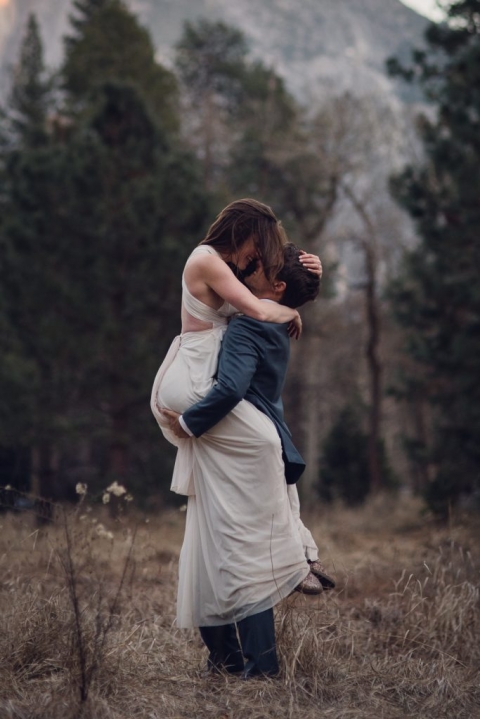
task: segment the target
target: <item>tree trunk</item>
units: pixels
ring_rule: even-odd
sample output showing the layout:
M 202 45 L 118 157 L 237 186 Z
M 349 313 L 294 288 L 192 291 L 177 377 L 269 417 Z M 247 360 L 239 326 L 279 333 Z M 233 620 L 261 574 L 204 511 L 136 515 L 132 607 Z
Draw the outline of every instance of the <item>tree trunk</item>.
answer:
M 413 416 L 416 438 L 417 442 L 423 447 L 427 449 L 428 443 L 425 414 L 425 399 L 421 396 L 415 396 L 411 402 L 411 409 Z M 433 478 L 427 461 L 415 458 L 414 463 L 416 469 L 414 476 L 416 479 L 413 492 L 417 495 L 422 495 Z
M 370 478 L 370 487 L 372 492 L 378 492 L 383 484 L 381 472 L 380 453 L 380 433 L 382 390 L 381 386 L 382 376 L 382 369 L 379 357 L 380 323 L 380 314 L 376 292 L 376 262 L 375 253 L 372 246 L 365 243 L 365 251 L 367 279 L 366 292 L 366 308 L 368 332 L 368 337 L 366 347 L 366 356 L 370 380 L 370 402 L 368 451 Z
M 304 441 L 303 454 L 306 464 L 306 469 L 301 482 L 303 499 L 310 502 L 318 500 L 319 466 L 319 453 L 320 419 L 318 366 L 320 357 L 320 348 L 321 342 L 320 338 L 315 332 L 316 327 L 312 326 L 312 330 L 305 339 L 305 345 L 302 349 L 303 363 L 302 403 L 304 422 L 303 431 Z M 313 321 L 314 312 L 310 312 L 310 317 Z
M 285 415 L 288 426 L 292 432 L 294 443 L 307 464 L 298 487 L 303 502 L 314 502 L 318 497 L 317 489 L 319 480 L 320 450 L 320 441 L 325 420 L 325 405 L 321 391 L 323 378 L 321 365 L 322 359 L 321 350 L 323 338 L 320 327 L 318 306 L 310 304 L 304 308 L 304 331 L 298 344 L 292 342 L 292 355 L 288 374 Z
M 374 493 L 379 491 L 383 486 L 380 461 L 380 434 L 382 391 L 382 368 L 379 356 L 380 328 L 380 312 L 377 294 L 377 264 L 378 260 L 376 250 L 377 245 L 375 227 L 369 214 L 362 203 L 348 186 L 343 186 L 344 192 L 351 202 L 365 226 L 366 237 L 360 244 L 365 256 L 365 269 L 367 277 L 365 291 L 368 337 L 366 347 L 366 357 L 370 382 L 370 401 L 369 424 L 368 455 L 370 479 L 370 490 Z

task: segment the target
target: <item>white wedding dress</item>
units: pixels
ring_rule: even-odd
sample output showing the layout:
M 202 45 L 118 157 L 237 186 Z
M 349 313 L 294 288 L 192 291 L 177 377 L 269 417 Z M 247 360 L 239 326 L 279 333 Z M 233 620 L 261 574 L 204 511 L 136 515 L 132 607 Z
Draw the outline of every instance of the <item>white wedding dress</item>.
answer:
M 227 318 L 237 311 L 226 302 L 218 311 L 206 306 L 191 295 L 183 279 L 183 304 L 190 315 L 213 325 L 211 330 L 184 333 L 174 341 L 156 377 L 152 392 L 152 410 L 166 438 L 178 447 L 171 490 L 188 496 L 185 536 L 180 557 L 177 608 L 177 625 L 182 628 L 220 625 L 236 621 L 270 608 L 287 596 L 308 573 L 299 520 L 292 512 L 285 481 L 280 439 L 272 421 L 245 399 L 218 424 L 199 438 L 180 440 L 169 430 L 155 405 L 182 412 L 205 396 L 212 386 L 221 342 L 227 326 Z M 211 246 L 200 245 L 193 252 L 217 254 Z

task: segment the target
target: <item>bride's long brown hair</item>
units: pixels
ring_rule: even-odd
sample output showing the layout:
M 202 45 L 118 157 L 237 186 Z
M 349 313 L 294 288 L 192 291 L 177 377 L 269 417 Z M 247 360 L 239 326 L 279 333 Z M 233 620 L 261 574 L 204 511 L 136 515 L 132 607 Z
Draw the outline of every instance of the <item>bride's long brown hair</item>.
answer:
M 270 280 L 274 279 L 283 266 L 284 262 L 283 248 L 287 240 L 286 233 L 270 207 L 254 199 L 246 198 L 231 203 L 222 210 L 200 244 L 207 244 L 213 246 L 218 252 L 233 256 L 248 239 L 252 236 L 261 259 L 266 277 Z

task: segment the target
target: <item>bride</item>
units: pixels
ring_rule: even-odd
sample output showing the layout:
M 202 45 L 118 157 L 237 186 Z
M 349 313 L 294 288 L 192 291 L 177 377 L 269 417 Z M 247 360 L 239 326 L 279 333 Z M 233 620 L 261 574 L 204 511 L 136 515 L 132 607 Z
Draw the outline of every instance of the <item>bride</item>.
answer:
M 302 330 L 298 311 L 282 305 L 259 301 L 236 277 L 228 263 L 243 271 L 254 259 L 262 262 L 266 276 L 273 279 L 282 265 L 285 233 L 270 207 L 251 199 L 232 202 L 223 210 L 187 261 L 182 280 L 182 333 L 173 343 L 156 377 L 152 393 L 152 409 L 167 439 L 178 447 L 171 490 L 188 496 L 185 536 L 180 558 L 176 624 L 180 627 L 214 627 L 238 622 L 269 609 L 289 594 L 310 573 L 302 542 L 289 502 L 279 437 L 271 421 L 251 404 L 243 400 L 222 422 L 220 431 L 216 426 L 198 439 L 181 440 L 174 435 L 158 407 L 168 408 L 180 413 L 205 396 L 212 386 L 221 342 L 229 317 L 238 312 L 258 320 L 290 324 L 290 335 L 298 338 Z M 320 274 L 320 263 L 317 257 L 304 253 L 300 259 L 305 267 Z

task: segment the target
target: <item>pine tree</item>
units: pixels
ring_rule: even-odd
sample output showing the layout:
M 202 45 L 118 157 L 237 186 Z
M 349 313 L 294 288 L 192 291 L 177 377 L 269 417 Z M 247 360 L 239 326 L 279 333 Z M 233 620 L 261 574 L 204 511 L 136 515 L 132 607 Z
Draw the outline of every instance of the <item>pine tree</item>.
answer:
M 347 405 L 340 413 L 337 420 L 333 425 L 324 443 L 320 473 L 319 494 L 324 501 L 330 502 L 339 497 L 351 506 L 360 504 L 365 500 L 370 490 L 370 478 L 368 462 L 368 437 L 363 431 L 357 409 Z
M 38 25 L 35 15 L 31 14 L 28 20 L 26 31 L 22 44 L 18 63 L 14 69 L 13 84 L 9 101 L 8 116 L 10 129 L 16 140 L 29 147 L 34 147 L 44 144 L 48 138 L 46 123 L 51 90 L 51 83 L 46 77 L 43 55 L 43 48 Z
M 224 23 L 201 20 L 185 23 L 183 34 L 176 47 L 176 64 L 188 102 L 186 124 L 189 138 L 203 162 L 206 186 L 222 194 L 222 202 L 229 201 L 230 195 L 247 194 L 269 198 L 270 183 L 277 169 L 270 174 L 270 164 L 266 157 L 272 147 L 277 148 L 296 120 L 296 107 L 281 78 L 260 62 L 252 62 L 248 57 L 248 44 L 242 32 Z
M 207 95 L 215 95 L 216 101 L 234 111 L 243 96 L 243 78 L 248 47 L 244 36 L 241 31 L 222 22 L 211 22 L 204 19 L 194 23 L 186 21 L 182 37 L 176 47 L 176 64 L 182 79 L 191 94 L 197 102 L 202 102 Z
M 420 237 L 420 245 L 406 256 L 402 275 L 391 289 L 396 316 L 405 329 L 408 337 L 407 351 L 418 369 L 413 377 L 408 374 L 404 386 L 404 396 L 409 400 L 411 388 L 426 397 L 432 411 L 434 440 L 424 451 L 433 472 L 433 480 L 425 490 L 429 504 L 439 514 L 445 514 L 462 493 L 478 488 L 480 455 L 480 286 L 479 280 L 480 250 L 480 0 L 464 0 L 452 4 L 448 12 L 450 22 L 440 25 L 431 25 L 426 35 L 428 50 L 415 53 L 412 67 L 403 68 L 394 59 L 389 62 L 390 71 L 420 85 L 435 108 L 435 119 L 421 117 L 419 121 L 425 156 L 423 165 L 409 167 L 392 182 L 394 194 L 416 220 Z
M 156 125 L 139 93 L 130 86 L 111 82 L 100 89 L 89 118 L 71 130 L 65 142 L 12 153 L 7 159 L 9 182 L 0 237 L 0 278 L 2 317 L 9 332 L 1 333 L 0 392 L 7 401 L 0 412 L 0 446 L 11 446 L 15 435 L 34 450 L 39 476 L 38 492 L 44 497 L 58 496 L 55 481 L 56 458 L 70 451 L 84 437 L 101 448 L 101 472 L 143 487 L 150 482 L 158 488 L 163 468 L 171 459 L 171 452 L 166 451 L 149 410 L 149 396 L 152 380 L 171 339 L 179 331 L 180 315 L 181 269 L 190 249 L 200 237 L 205 220 L 206 202 L 195 160 L 177 147 L 166 131 Z
M 142 92 L 143 97 L 157 118 L 167 130 L 176 130 L 179 124 L 178 111 L 178 91 L 175 75 L 155 61 L 155 49 L 148 31 L 140 25 L 137 19 L 120 0 L 86 0 L 77 4 L 77 9 L 82 10 L 80 18 L 72 18 L 73 27 L 77 30 L 75 36 L 66 39 L 66 56 L 62 71 L 63 82 L 69 103 L 76 112 L 87 111 L 99 90 L 108 81 L 130 82 Z
M 224 23 L 201 20 L 185 23 L 183 34 L 176 47 L 176 65 L 186 97 L 184 121 L 189 140 L 202 160 L 206 187 L 211 190 L 225 186 L 225 170 L 228 160 L 232 137 L 238 130 L 233 129 L 245 98 L 245 75 L 247 68 L 246 58 L 248 49 L 244 35 L 239 30 Z M 228 199 L 223 196 L 222 203 Z
M 148 414 L 148 396 L 152 379 L 170 341 L 179 330 L 181 273 L 187 255 L 199 238 L 199 230 L 204 224 L 206 204 L 195 162 L 190 156 L 179 150 L 165 132 L 155 124 L 140 96 L 132 87 L 109 82 L 103 89 L 100 103 L 89 124 L 97 145 L 95 181 L 96 187 L 91 210 L 85 207 L 86 213 L 102 217 L 91 237 L 96 254 L 92 256 L 89 289 L 97 307 L 92 335 L 91 372 L 92 382 L 89 389 L 92 404 L 103 407 L 109 435 L 109 470 L 114 478 L 132 476 L 136 460 L 138 466 L 141 448 L 145 449 L 145 437 L 161 451 L 160 435 Z M 160 457 L 156 467 L 166 464 Z M 148 462 L 142 461 L 144 473 Z
M 339 498 L 349 505 L 354 506 L 363 503 L 371 490 L 371 475 L 369 463 L 369 438 L 362 428 L 361 408 L 355 404 L 344 406 L 324 442 L 323 447 L 318 490 L 322 499 L 329 502 Z M 395 487 L 395 479 L 387 459 L 384 443 L 380 440 L 378 444 L 379 461 L 384 488 L 391 489 Z
M 49 142 L 47 119 L 50 106 L 51 82 L 46 76 L 43 58 L 43 48 L 36 17 L 32 13 L 28 20 L 18 62 L 14 68 L 13 83 L 6 108 L 2 108 L 0 183 L 3 189 L 0 195 L 0 298 L 0 394 L 2 398 L 0 413 L 0 444 L 5 456 L 14 460 L 12 467 L 20 457 L 24 470 L 28 467 L 29 449 L 33 442 L 34 404 L 33 398 L 37 388 L 38 370 L 36 359 L 26 348 L 21 337 L 23 328 L 15 314 L 9 311 L 15 307 L 22 288 L 9 273 L 12 247 L 7 238 L 13 219 L 10 213 L 12 195 L 15 191 L 14 175 L 23 155 L 31 158 L 38 153 L 46 152 Z M 34 272 L 23 280 L 33 289 L 37 287 L 37 277 Z M 33 197 L 28 197 L 32 213 L 37 209 Z M 22 220 L 20 216 L 16 218 L 17 227 Z M 31 272 L 33 268 L 29 265 L 24 269 Z M 25 477 L 16 478 L 20 481 L 25 481 Z M 48 489 L 44 485 L 45 493 L 49 494 Z M 40 404 L 44 395 L 39 395 Z M 39 440 L 34 445 L 39 448 Z M 35 302 L 38 307 L 38 295 Z
M 52 498 L 56 493 L 54 470 L 57 450 L 75 428 L 66 421 L 72 406 L 72 398 L 78 389 L 78 383 L 74 380 L 83 359 L 81 341 L 83 326 L 78 320 L 78 300 L 72 280 L 75 274 L 75 256 L 72 252 L 76 213 L 72 194 L 72 166 L 63 147 L 50 144 L 38 148 L 18 147 L 6 157 L 6 169 L 9 180 L 3 204 L 2 232 L 0 238 L 0 275 L 2 318 L 5 324 L 1 339 L 1 391 L 4 401 L 0 418 L 0 446 L 26 446 L 32 450 L 34 479 L 31 488 L 39 497 Z
M 77 13 L 70 16 L 70 24 L 76 32 L 76 36 L 68 37 L 66 38 L 67 44 L 71 43 L 74 44 L 82 34 L 84 28 L 92 19 L 96 11 L 105 7 L 111 0 L 74 0 L 73 5 L 76 12 Z

